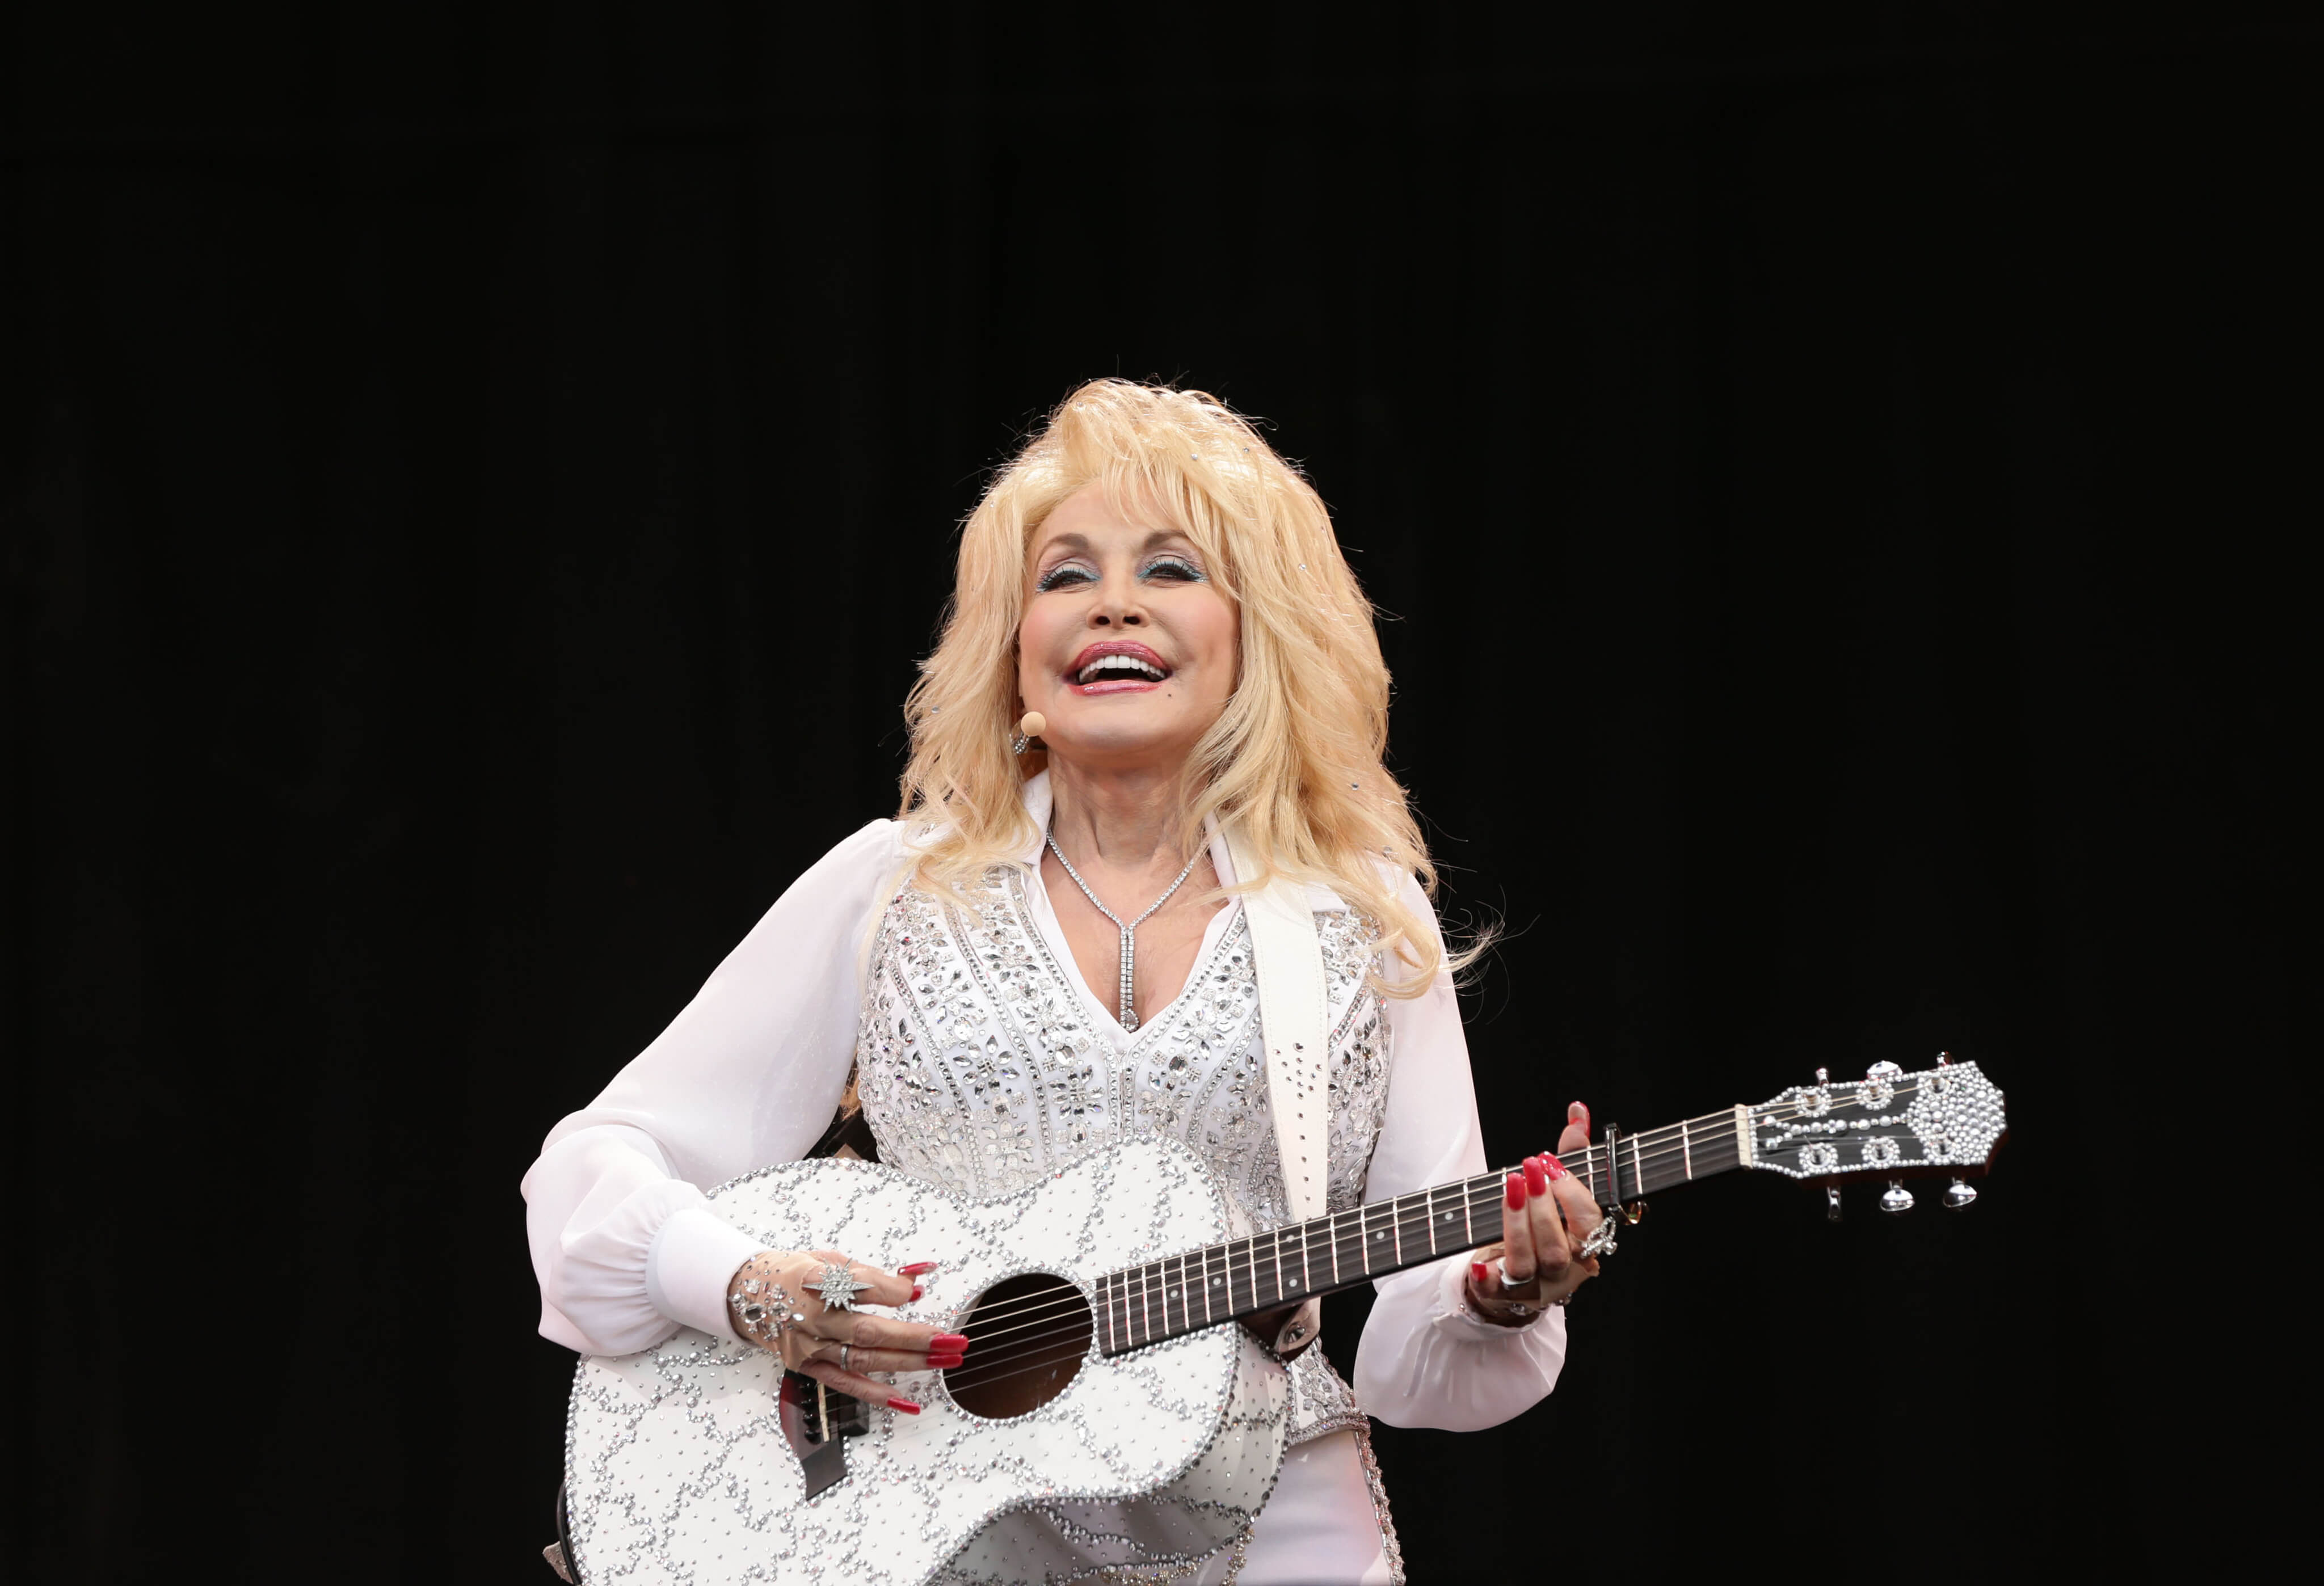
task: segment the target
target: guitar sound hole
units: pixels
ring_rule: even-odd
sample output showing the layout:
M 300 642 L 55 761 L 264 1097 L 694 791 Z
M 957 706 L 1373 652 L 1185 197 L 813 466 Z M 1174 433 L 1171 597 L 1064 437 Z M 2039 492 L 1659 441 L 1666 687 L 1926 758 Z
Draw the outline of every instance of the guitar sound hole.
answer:
M 1027 1414 L 1055 1399 L 1075 1377 L 1092 1344 L 1093 1317 L 1080 1287 L 1060 1276 L 1038 1272 L 1019 1275 L 1000 1282 L 978 1298 L 958 1328 L 973 1341 L 966 1362 L 942 1373 L 951 1398 L 964 1409 L 981 1417 L 1002 1419 Z

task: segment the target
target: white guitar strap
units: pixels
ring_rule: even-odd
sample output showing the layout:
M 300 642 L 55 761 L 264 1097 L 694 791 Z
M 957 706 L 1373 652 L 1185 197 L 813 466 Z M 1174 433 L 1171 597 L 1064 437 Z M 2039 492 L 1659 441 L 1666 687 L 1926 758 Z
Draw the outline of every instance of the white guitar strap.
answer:
M 1305 886 L 1278 874 L 1265 890 L 1243 895 L 1253 952 L 1270 1103 L 1291 1217 L 1303 1222 L 1326 1212 L 1329 1169 L 1328 1000 L 1319 940 Z M 1320 1326 L 1320 1301 L 1310 1297 L 1278 1334 L 1277 1351 L 1286 1355 L 1312 1342 Z M 1256 874 L 1259 870 L 1237 835 L 1229 834 L 1229 854 L 1239 881 Z

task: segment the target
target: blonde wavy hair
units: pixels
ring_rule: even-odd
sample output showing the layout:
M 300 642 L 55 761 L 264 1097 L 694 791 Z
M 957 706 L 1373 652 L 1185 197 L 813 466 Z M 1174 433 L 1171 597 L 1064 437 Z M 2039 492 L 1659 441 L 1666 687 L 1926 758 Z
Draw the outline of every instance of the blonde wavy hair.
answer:
M 1018 713 L 1018 645 L 1033 538 L 1051 511 L 1090 482 L 1102 482 L 1108 503 L 1126 516 L 1159 511 L 1204 551 L 1212 578 L 1240 612 L 1240 678 L 1226 708 L 1194 749 L 1182 848 L 1191 853 L 1213 814 L 1263 868 L 1227 891 L 1256 891 L 1277 873 L 1327 885 L 1379 927 L 1380 960 L 1406 967 L 1379 985 L 1388 996 L 1420 996 L 1445 962 L 1439 936 L 1398 899 L 1398 877 L 1414 874 L 1433 899 L 1436 875 L 1404 789 L 1383 766 L 1390 681 L 1375 633 L 1373 609 L 1343 558 L 1319 494 L 1245 419 L 1209 394 L 1102 378 L 1075 390 L 995 478 L 964 526 L 953 595 L 939 641 L 906 703 L 912 752 L 902 779 L 902 816 L 920 844 L 912 879 L 924 886 L 976 887 L 996 864 L 1010 864 L 1038 835 L 1021 803 L 1021 783 L 1047 765 L 1043 752 L 1010 752 Z

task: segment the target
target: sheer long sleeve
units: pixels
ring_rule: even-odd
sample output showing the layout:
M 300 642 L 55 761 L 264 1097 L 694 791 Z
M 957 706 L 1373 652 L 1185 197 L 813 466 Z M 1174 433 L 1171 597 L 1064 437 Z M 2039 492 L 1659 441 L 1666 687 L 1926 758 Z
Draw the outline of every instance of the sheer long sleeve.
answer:
M 666 1339 L 682 1323 L 723 1334 L 726 1281 L 756 1245 L 707 1210 L 703 1191 L 748 1170 L 804 1155 L 830 1120 L 846 1083 L 862 1001 L 862 954 L 887 884 L 899 878 L 903 860 L 898 824 L 881 820 L 843 841 L 785 891 L 674 1020 L 589 1105 L 558 1123 L 523 1181 L 529 1242 L 542 1296 L 541 1333 L 581 1352 L 629 1353 Z
M 1368 1413 L 1390 1425 L 1471 1431 L 1505 1422 L 1541 1401 L 1554 1388 L 1564 1357 L 1566 1334 L 1563 1310 L 1553 1308 L 1526 1327 L 1501 1328 L 1474 1316 L 1462 1298 L 1467 1254 L 1376 1280 L 1377 1298 L 1360 1340 L 1352 1379 L 1358 1400 Z M 1450 973 L 1441 971 L 1429 992 L 1416 1000 L 1388 1001 L 1392 1072 L 1386 1120 L 1368 1170 L 1366 1200 L 1376 1200 L 1476 1176 L 1488 1166 L 1456 995 Z M 1404 901 L 1424 921 L 1434 917 L 1424 893 L 1407 878 Z

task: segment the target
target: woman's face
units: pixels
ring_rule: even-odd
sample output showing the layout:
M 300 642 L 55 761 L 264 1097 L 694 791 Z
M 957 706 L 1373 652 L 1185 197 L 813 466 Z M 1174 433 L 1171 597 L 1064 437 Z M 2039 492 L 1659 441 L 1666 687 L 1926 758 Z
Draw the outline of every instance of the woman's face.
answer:
M 1040 711 L 1047 722 L 1042 736 L 1055 760 L 1097 768 L 1176 767 L 1219 716 L 1234 689 L 1239 662 L 1239 613 L 1212 581 L 1208 560 L 1192 540 L 1153 512 L 1130 522 L 1109 508 L 1102 486 L 1093 482 L 1060 503 L 1035 533 L 1019 647 L 1021 708 Z

